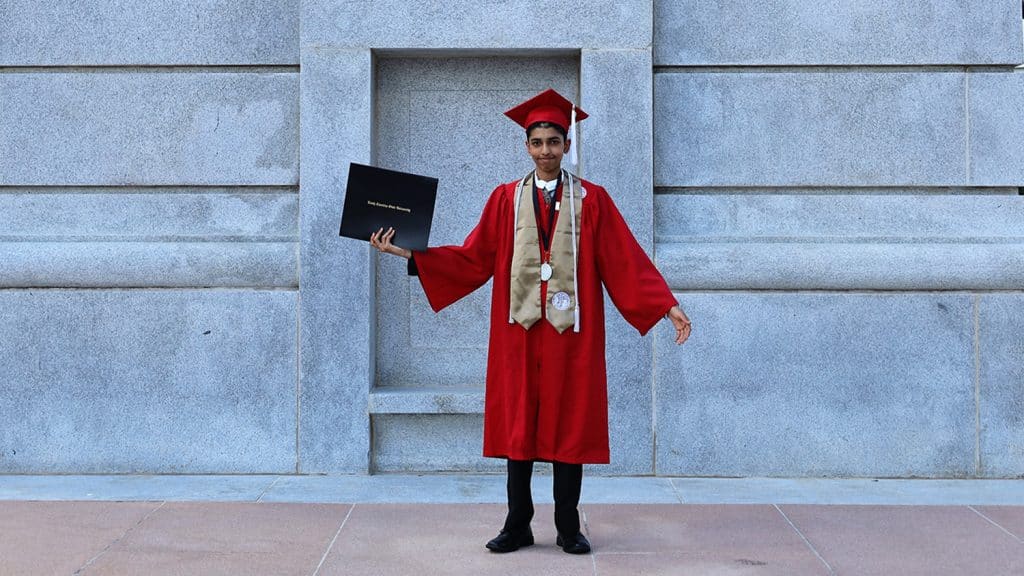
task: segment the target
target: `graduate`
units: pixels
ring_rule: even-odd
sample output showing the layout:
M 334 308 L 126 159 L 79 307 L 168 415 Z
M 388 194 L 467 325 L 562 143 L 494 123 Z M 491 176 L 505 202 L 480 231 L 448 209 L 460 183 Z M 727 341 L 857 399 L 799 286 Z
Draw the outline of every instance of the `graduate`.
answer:
M 431 307 L 436 313 L 493 279 L 484 417 L 483 456 L 507 459 L 508 511 L 502 531 L 485 545 L 493 552 L 511 552 L 534 543 L 530 525 L 534 512 L 530 484 L 534 461 L 552 462 L 557 545 L 570 554 L 590 553 L 591 545 L 581 532 L 578 510 L 583 464 L 609 463 L 604 304 L 602 284 L 622 316 L 643 335 L 665 316 L 675 325 L 677 345 L 690 336 L 691 325 L 660 273 L 633 236 L 606 190 L 561 167 L 566 153 L 575 165 L 574 125 L 588 115 L 552 89 L 545 91 L 505 113 L 526 131 L 526 150 L 536 168 L 517 180 L 498 185 L 491 194 L 476 225 L 461 246 L 442 246 L 414 252 L 392 245 L 394 229 L 378 230 L 369 241 L 378 250 L 408 258 L 409 275 L 417 275 Z

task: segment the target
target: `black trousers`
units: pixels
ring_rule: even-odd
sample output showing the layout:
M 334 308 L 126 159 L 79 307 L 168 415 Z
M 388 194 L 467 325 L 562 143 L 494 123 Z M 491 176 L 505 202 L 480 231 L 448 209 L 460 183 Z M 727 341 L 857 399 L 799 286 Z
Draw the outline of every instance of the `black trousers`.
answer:
M 579 514 L 577 510 L 581 491 L 583 464 L 572 464 L 553 462 L 553 493 L 555 506 L 554 521 L 558 533 L 567 537 L 575 536 L 580 530 Z M 504 531 L 519 532 L 527 530 L 534 514 L 534 509 L 531 490 L 531 479 L 533 468 L 533 461 L 521 461 L 509 459 L 507 483 L 508 511 L 504 527 Z

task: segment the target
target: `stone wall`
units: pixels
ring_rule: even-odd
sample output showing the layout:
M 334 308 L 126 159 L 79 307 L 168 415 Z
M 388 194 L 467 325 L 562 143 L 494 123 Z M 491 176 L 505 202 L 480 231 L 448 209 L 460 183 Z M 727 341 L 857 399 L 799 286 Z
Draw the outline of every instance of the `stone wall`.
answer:
M 574 96 L 593 117 L 581 126 L 582 173 L 607 187 L 642 244 L 651 252 L 696 327 L 688 344 L 676 348 L 667 322 L 642 339 L 607 305 L 612 462 L 588 473 L 735 476 L 1011 477 L 1024 475 L 1024 194 L 1024 82 L 1021 13 L 1017 0 L 704 2 L 682 1 L 498 2 L 209 1 L 130 3 L 0 2 L 0 425 L 0 473 L 350 473 L 501 470 L 500 462 L 479 457 L 488 296 L 485 289 L 435 317 L 399 259 L 378 257 L 366 245 L 336 236 L 349 162 L 370 163 L 442 177 L 432 243 L 461 243 L 491 188 L 530 169 L 518 128 L 500 115 L 507 106 L 549 85 Z
M 1016 1 L 806 2 L 751 3 L 656 2 L 654 56 L 655 227 L 657 260 L 697 326 L 690 344 L 677 348 L 662 344 L 668 334 L 655 335 L 657 471 L 658 475 L 959 477 L 1024 475 L 1024 431 L 1017 410 L 1024 405 L 1020 344 L 1024 320 L 1010 311 L 1024 306 L 1022 186 L 1024 75 L 1013 68 L 1022 61 L 1020 6 Z
M 10 473 L 152 473 L 294 472 L 296 435 L 299 175 L 299 5 L 251 1 L 133 2 L 0 1 L 0 426 L 0 471 Z

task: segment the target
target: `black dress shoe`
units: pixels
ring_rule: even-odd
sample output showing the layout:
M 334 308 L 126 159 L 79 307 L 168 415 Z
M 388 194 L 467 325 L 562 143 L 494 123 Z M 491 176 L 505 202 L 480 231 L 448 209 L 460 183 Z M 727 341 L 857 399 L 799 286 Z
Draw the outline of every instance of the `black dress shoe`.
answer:
M 501 553 L 513 552 L 522 547 L 526 547 L 534 544 L 534 538 L 530 529 L 523 532 L 513 532 L 502 530 L 497 537 L 487 542 L 486 548 L 494 552 Z
M 572 554 L 586 554 L 592 551 L 589 541 L 582 533 L 578 532 L 575 536 L 563 538 L 560 533 L 556 540 L 556 544 L 562 548 L 564 552 Z

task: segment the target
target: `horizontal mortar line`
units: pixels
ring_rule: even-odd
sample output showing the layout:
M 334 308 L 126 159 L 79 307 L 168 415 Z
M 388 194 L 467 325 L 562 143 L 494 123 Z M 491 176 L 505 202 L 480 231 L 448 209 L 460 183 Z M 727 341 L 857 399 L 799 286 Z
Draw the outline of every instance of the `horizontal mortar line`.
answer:
M 279 73 L 299 74 L 301 67 L 297 64 L 227 64 L 223 65 L 211 64 L 194 65 L 184 64 L 99 64 L 95 65 L 64 65 L 46 66 L 36 65 L 14 66 L 0 66 L 0 74 L 43 73 L 111 73 L 115 74 L 124 73 Z
M 248 243 L 271 244 L 297 244 L 300 240 L 299 236 L 212 236 L 140 236 L 136 237 L 118 236 L 16 236 L 12 237 L 0 236 L 0 242 L 13 243 L 100 243 L 111 244 L 134 243 L 196 244 L 211 243 Z
M 229 291 L 233 292 L 244 291 L 299 292 L 299 286 L 156 286 L 108 285 L 94 285 L 92 286 L 34 286 L 30 287 L 0 286 L 0 293 L 5 292 L 63 291 L 205 291 Z M 260 472 L 251 474 L 274 474 Z M 209 474 L 221 474 L 219 473 L 205 473 Z
M 711 195 L 737 193 L 770 195 L 809 194 L 835 195 L 844 194 L 890 195 L 907 195 L 924 193 L 931 195 L 1017 195 L 1017 188 L 1012 186 L 977 187 L 963 186 L 935 186 L 907 185 L 903 186 L 883 185 L 870 186 L 828 185 L 805 186 L 799 185 L 764 185 L 760 186 L 720 185 L 695 185 L 693 186 L 655 186 L 653 190 L 655 195 L 669 196 L 674 195 Z
M 998 523 L 993 520 L 973 506 L 968 504 L 967 508 L 971 510 L 979 516 L 1006 534 L 1019 542 L 1024 543 L 1022 539 L 1011 532 Z
M 578 57 L 584 49 L 570 46 L 561 47 L 543 46 L 518 46 L 514 47 L 440 47 L 370 48 L 373 54 L 384 59 L 402 59 L 409 60 L 451 57 L 481 57 L 485 58 L 502 57 L 521 57 L 554 58 Z M 341 46 L 336 44 L 314 43 L 301 44 L 301 49 L 309 49 L 326 52 L 340 52 L 359 51 L 365 49 L 358 46 Z M 611 48 L 598 50 L 602 52 L 635 52 L 644 48 Z
M 164 194 L 236 194 L 240 193 L 251 194 L 297 194 L 299 190 L 299 185 L 234 185 L 212 184 L 157 185 L 137 184 L 105 185 L 18 185 L 0 184 L 0 194 L 29 193 L 94 194 L 98 193 L 141 194 L 157 192 Z
M 800 237 L 778 236 L 703 236 L 655 235 L 655 243 L 665 245 L 688 244 L 836 244 L 875 244 L 898 245 L 932 244 L 961 245 L 988 244 L 1024 244 L 1024 237 L 920 237 L 874 236 L 837 237 L 829 236 Z
M 924 64 L 920 65 L 910 64 L 811 64 L 807 65 L 737 64 L 731 65 L 714 64 L 710 65 L 656 65 L 652 67 L 655 74 L 694 73 L 842 73 L 862 73 L 866 72 L 889 73 L 954 73 L 975 72 L 999 72 L 1010 73 L 1014 72 L 1014 64 Z

